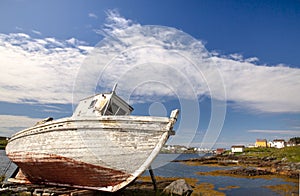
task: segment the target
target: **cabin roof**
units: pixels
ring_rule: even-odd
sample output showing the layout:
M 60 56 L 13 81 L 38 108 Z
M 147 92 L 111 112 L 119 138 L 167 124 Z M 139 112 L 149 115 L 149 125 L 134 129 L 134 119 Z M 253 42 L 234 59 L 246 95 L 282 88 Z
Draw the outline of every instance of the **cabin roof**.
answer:
M 111 92 L 109 93 L 99 93 L 92 95 L 89 96 L 82 99 L 79 100 L 81 101 L 92 98 L 93 97 L 100 95 L 108 95 L 113 94 Z
M 285 140 L 283 139 L 274 139 L 273 142 L 285 142 Z
M 264 139 L 256 139 L 256 142 L 266 142 L 268 140 Z
M 95 94 L 91 96 L 89 96 L 79 101 L 79 103 L 75 110 L 73 114 L 74 117 L 92 116 L 119 115 L 128 115 L 135 109 L 115 93 L 115 91 L 110 92 L 112 93 L 103 93 Z
M 235 145 L 231 146 L 231 148 L 245 148 L 245 146 L 243 145 Z

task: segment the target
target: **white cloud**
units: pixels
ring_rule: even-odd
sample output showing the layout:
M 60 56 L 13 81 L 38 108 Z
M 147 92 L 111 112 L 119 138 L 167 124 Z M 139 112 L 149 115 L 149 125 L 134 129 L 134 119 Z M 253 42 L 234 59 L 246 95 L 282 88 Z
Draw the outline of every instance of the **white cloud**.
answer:
M 226 56 L 220 56 L 215 52 L 209 53 L 201 42 L 182 32 L 172 28 L 157 26 L 142 26 L 122 17 L 116 11 L 109 11 L 106 28 L 98 31 L 107 36 L 106 37 L 85 63 L 89 65 L 89 69 L 81 70 L 81 78 L 86 78 L 85 75 L 89 75 L 89 79 L 84 81 L 80 81 L 76 84 L 82 90 L 84 85 L 89 93 L 93 92 L 96 85 L 95 83 L 100 79 L 99 85 L 111 88 L 117 80 L 119 83 L 120 89 L 126 91 L 124 94 L 133 92 L 139 95 L 159 95 L 161 96 L 180 95 L 185 98 L 193 98 L 194 95 L 200 96 L 205 95 L 220 100 L 230 100 L 235 106 L 261 112 L 300 112 L 300 69 L 296 68 L 290 68 L 282 65 L 274 66 L 259 65 L 256 57 L 245 59 L 239 54 L 233 54 Z M 84 63 L 82 69 L 84 69 Z
M 77 81 L 76 86 L 78 90 L 86 89 L 86 95 L 94 91 L 98 78 L 100 86 L 111 87 L 118 80 L 120 90 L 128 94 L 134 92 L 139 96 L 168 96 L 176 94 L 184 98 L 188 98 L 197 99 L 197 94 L 204 94 L 207 90 L 206 84 L 198 84 L 197 80 L 203 81 L 205 80 L 201 75 L 201 70 L 191 62 L 189 58 L 195 61 L 204 62 L 203 66 L 207 66 L 204 59 L 208 54 L 202 43 L 198 41 L 194 42 L 190 37 L 186 38 L 184 33 L 173 28 L 150 26 L 142 26 L 138 24 L 133 24 L 132 21 L 123 18 L 113 11 L 109 11 L 107 20 L 109 23 L 105 25 L 105 28 L 99 32 L 107 36 L 97 47 L 82 66 L 79 75 L 78 79 L 84 79 L 84 81 Z M 209 74 L 216 75 L 216 70 L 212 70 Z M 199 91 L 194 93 L 194 88 Z M 221 82 L 215 82 L 219 85 Z M 139 88 L 135 88 L 141 85 L 143 85 Z M 190 94 L 194 94 L 192 98 Z M 193 52 L 198 55 L 192 54 Z M 81 94 L 78 98 L 82 97 Z
M 0 101 L 12 102 L 16 103 L 23 102 L 29 102 L 34 100 L 40 103 L 70 103 L 72 99 L 72 92 L 73 84 L 78 69 L 85 57 L 86 50 L 76 43 L 75 39 L 71 39 L 66 41 L 61 41 L 54 38 L 34 39 L 26 34 L 20 33 L 18 34 L 0 34 L 0 66 L 2 71 L 0 73 L 0 88 L 1 94 Z M 71 47 L 69 41 L 72 40 L 72 45 Z M 89 47 L 83 46 L 87 49 Z
M 213 61 L 217 64 L 223 77 L 227 95 L 227 99 L 233 101 L 240 106 L 260 111 L 273 112 L 300 112 L 300 69 L 281 66 L 273 66 L 273 67 L 262 65 L 256 65 L 249 62 L 242 62 L 224 58 L 216 57 L 212 57 Z
M 23 31 L 23 28 L 18 26 L 16 26 L 15 29 L 19 31 Z
M 260 60 L 256 57 L 251 57 L 246 59 L 243 61 L 250 63 L 254 63 L 259 61 Z
M 71 39 L 66 40 L 66 42 L 74 46 L 87 45 L 87 43 L 83 41 L 78 40 L 74 38 L 69 38 Z
M 104 25 L 111 31 L 108 33 L 115 33 L 120 32 L 120 30 L 129 28 L 132 24 L 133 24 L 131 20 L 125 18 L 120 16 L 120 14 L 115 10 L 109 10 L 107 13 L 107 23 Z M 134 26 L 139 26 L 138 24 L 134 24 Z
M 4 115 L 0 115 L 0 136 L 4 136 L 9 137 L 13 134 L 21 130 L 32 126 L 37 122 L 41 120 L 42 119 L 36 118 L 32 118 L 25 116 Z
M 291 135 L 300 136 L 300 130 L 248 130 L 248 132 L 253 133 L 258 133 L 273 134 L 287 135 Z
M 229 57 L 230 58 L 236 61 L 243 61 L 243 56 L 241 54 L 235 53 L 234 54 L 230 54 Z
M 230 100 L 235 106 L 261 112 L 300 112 L 300 69 L 287 67 L 283 65 L 273 66 L 259 65 L 256 57 L 245 59 L 239 53 L 226 56 L 221 56 L 214 52 L 208 52 L 203 43 L 180 31 L 172 28 L 157 26 L 142 26 L 122 17 L 115 11 L 108 11 L 107 23 L 104 28 L 98 31 L 105 35 L 105 39 L 95 48 L 87 46 L 84 42 L 71 38 L 64 41 L 53 38 L 35 39 L 26 34 L 0 34 L 0 64 L 2 72 L 0 72 L 0 88 L 1 94 L 0 101 L 15 102 L 29 102 L 33 100 L 43 103 L 71 103 L 73 86 L 75 83 L 75 100 L 95 92 L 97 85 L 108 90 L 118 81 L 120 94 L 133 93 L 136 97 L 136 101 L 149 99 L 159 96 L 179 96 L 183 98 L 193 99 L 205 95 L 218 100 Z M 93 13 L 89 13 L 90 17 L 93 17 Z M 91 54 L 85 59 L 87 53 Z
M 36 30 L 32 30 L 33 33 L 38 35 L 42 35 L 42 33 L 41 32 Z
M 90 18 L 94 18 L 97 19 L 99 17 L 97 15 L 93 13 L 89 13 L 88 15 Z

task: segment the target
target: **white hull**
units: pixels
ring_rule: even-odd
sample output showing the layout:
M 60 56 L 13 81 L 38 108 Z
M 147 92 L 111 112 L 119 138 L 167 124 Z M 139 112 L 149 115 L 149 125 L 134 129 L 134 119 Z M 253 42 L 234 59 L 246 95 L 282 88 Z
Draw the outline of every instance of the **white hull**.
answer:
M 133 116 L 108 116 L 77 118 L 67 118 L 50 122 L 27 129 L 18 133 L 13 136 L 6 147 L 6 151 L 9 158 L 19 166 L 30 182 L 37 183 L 52 184 L 85 188 L 114 192 L 122 188 L 127 185 L 140 175 L 148 168 L 163 146 L 172 132 L 174 122 L 175 123 L 178 111 L 173 118 L 157 117 Z

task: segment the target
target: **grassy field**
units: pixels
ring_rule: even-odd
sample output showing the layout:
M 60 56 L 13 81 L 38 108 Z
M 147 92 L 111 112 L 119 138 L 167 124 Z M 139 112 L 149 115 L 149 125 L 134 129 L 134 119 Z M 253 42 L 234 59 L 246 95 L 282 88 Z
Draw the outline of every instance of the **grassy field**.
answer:
M 246 148 L 244 151 L 246 156 L 263 157 L 275 157 L 279 160 L 285 158 L 290 162 L 300 162 L 300 146 L 294 146 L 290 147 L 287 147 L 279 149 L 275 148 Z

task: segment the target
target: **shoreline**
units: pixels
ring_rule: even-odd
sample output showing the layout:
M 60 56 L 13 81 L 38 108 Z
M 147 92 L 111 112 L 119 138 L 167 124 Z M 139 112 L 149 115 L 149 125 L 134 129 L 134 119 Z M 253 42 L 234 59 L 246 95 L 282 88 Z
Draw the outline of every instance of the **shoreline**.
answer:
M 167 177 L 156 176 L 156 180 L 161 184 L 158 187 L 160 194 L 165 186 L 165 185 L 169 185 L 166 182 L 170 183 L 176 180 L 180 179 L 184 179 L 193 189 L 191 196 L 205 195 L 208 196 L 224 196 L 227 194 L 221 191 L 224 191 L 241 188 L 240 186 L 232 185 L 221 187 L 216 188 L 213 183 L 204 182 L 200 182 L 198 179 L 194 178 Z M 266 188 L 271 190 L 281 195 L 298 195 L 299 187 L 299 182 L 295 179 L 284 178 L 283 176 L 266 175 L 262 176 L 257 176 L 253 178 L 259 178 L 270 179 L 280 177 L 278 178 L 283 178 L 285 182 L 292 182 L 294 185 L 288 184 L 266 185 L 262 185 L 261 188 Z M 148 187 L 148 190 L 151 190 L 152 186 L 152 182 L 150 176 L 144 176 L 137 179 L 140 183 L 145 186 L 142 188 Z M 128 192 L 134 190 L 138 192 L 142 189 L 134 184 L 126 188 Z M 228 175 L 228 176 L 237 178 L 239 177 L 248 178 L 252 177 L 234 175 Z M 212 172 L 202 172 L 208 175 Z M 219 175 L 213 175 L 216 176 L 225 176 L 219 173 Z M 150 191 L 151 193 L 155 193 L 154 191 Z M 225 171 L 223 170 L 216 170 L 219 171 Z
M 300 162 L 289 162 L 285 160 L 279 160 L 275 157 L 259 157 L 243 155 L 214 155 L 216 156 L 203 157 L 184 160 L 173 160 L 173 162 L 179 162 L 191 166 L 204 166 L 227 167 L 239 167 L 235 169 L 227 170 L 232 174 L 244 176 L 252 176 L 269 175 L 273 175 L 282 176 L 294 179 L 299 179 L 300 169 Z

